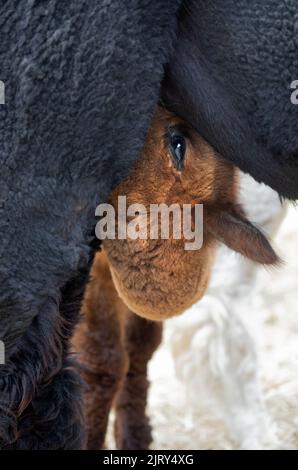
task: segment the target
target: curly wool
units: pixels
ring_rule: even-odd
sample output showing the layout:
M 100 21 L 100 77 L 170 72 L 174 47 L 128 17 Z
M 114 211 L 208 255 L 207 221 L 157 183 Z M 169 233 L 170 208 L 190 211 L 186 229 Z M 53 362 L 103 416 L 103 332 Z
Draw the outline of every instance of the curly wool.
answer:
M 176 11 L 180 2 L 175 0 L 149 2 L 145 0 L 113 1 L 84 0 L 80 1 L 50 0 L 46 2 L 12 0 L 0 3 L 0 43 L 1 79 L 5 84 L 5 105 L 0 105 L 0 260 L 0 339 L 5 344 L 6 364 L 0 367 L 0 447 L 60 449 L 82 447 L 83 437 L 77 400 L 69 399 L 70 395 L 79 393 L 73 385 L 78 382 L 68 368 L 67 360 L 68 340 L 77 317 L 85 281 L 93 254 L 94 215 L 96 204 L 105 200 L 110 191 L 127 173 L 141 148 L 150 118 L 158 98 L 160 81 L 175 38 Z

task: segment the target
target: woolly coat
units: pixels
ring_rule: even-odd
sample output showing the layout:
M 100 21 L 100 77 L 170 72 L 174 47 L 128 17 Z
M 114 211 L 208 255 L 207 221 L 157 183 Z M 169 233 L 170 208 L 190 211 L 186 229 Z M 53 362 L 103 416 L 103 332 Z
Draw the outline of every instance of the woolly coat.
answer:
M 230 160 L 259 181 L 265 182 L 284 196 L 294 199 L 298 198 L 298 103 L 297 98 L 298 72 L 298 2 L 294 0 L 227 0 L 184 0 L 179 19 L 179 31 L 176 51 L 168 69 L 163 89 L 163 98 L 166 105 L 192 123 L 197 129 L 222 156 Z
M 0 105 L 0 340 L 5 344 L 5 365 L 0 365 L 0 448 L 13 445 L 19 435 L 18 448 L 76 448 L 82 444 L 75 391 L 76 381 L 66 360 L 68 339 L 78 315 L 79 305 L 94 250 L 95 207 L 127 173 L 141 148 L 151 115 L 159 97 L 159 86 L 175 40 L 176 14 L 181 0 L 46 0 L 3 0 L 0 5 L 0 79 L 5 85 L 5 103 Z M 297 109 L 288 97 L 290 81 L 297 79 L 297 7 L 295 1 L 261 0 L 244 1 L 214 0 L 212 2 L 198 1 L 195 17 L 198 27 L 189 45 L 180 34 L 177 49 L 164 85 L 164 98 L 171 107 L 178 102 L 183 86 L 182 105 L 174 110 L 192 122 L 205 137 L 226 157 L 289 197 L 297 197 Z M 196 64 L 193 75 L 188 72 L 194 57 Z M 186 71 L 181 81 L 175 68 Z M 185 75 L 194 81 L 184 81 Z
M 0 78 L 5 86 L 5 103 L 0 106 L 0 338 L 5 347 L 5 366 L 0 365 L 0 447 L 16 439 L 16 419 L 36 395 L 36 388 L 51 381 L 54 375 L 68 365 L 63 362 L 67 351 L 67 339 L 77 318 L 79 303 L 92 257 L 96 205 L 106 199 L 111 190 L 127 173 L 141 148 L 151 115 L 158 100 L 164 64 L 168 61 L 175 37 L 176 15 L 180 0 L 50 0 L 43 2 L 32 0 L 9 0 L 0 3 Z M 78 435 L 76 444 L 68 442 L 65 426 L 51 420 L 52 434 L 38 443 L 38 433 L 19 446 L 26 448 L 59 448 L 80 446 Z M 66 387 L 62 380 L 52 397 L 48 394 L 43 400 L 62 406 Z M 58 413 L 41 404 L 41 400 L 32 404 L 36 414 L 43 415 L 44 422 L 51 419 L 46 413 Z M 61 419 L 71 413 L 60 409 Z M 34 426 L 38 429 L 38 420 L 35 415 Z M 50 440 L 55 436 L 55 444 Z

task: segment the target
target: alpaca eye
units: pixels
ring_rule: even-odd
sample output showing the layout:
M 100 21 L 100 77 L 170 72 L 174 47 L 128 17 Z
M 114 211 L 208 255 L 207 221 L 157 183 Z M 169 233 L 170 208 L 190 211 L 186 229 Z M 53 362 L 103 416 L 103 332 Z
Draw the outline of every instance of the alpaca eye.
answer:
M 183 135 L 178 131 L 174 128 L 170 128 L 169 131 L 169 148 L 174 161 L 174 163 L 177 169 L 181 170 L 182 168 L 186 150 L 186 141 Z

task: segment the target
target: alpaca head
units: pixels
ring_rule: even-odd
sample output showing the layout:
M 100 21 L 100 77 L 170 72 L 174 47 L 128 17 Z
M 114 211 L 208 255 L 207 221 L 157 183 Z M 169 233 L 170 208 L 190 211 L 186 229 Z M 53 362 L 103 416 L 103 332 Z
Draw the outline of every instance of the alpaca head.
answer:
M 229 162 L 225 161 L 183 120 L 163 109 L 159 109 L 153 117 L 143 151 L 128 178 L 117 187 L 112 194 L 110 201 L 117 213 L 118 196 L 126 196 L 127 207 L 133 204 L 139 204 L 146 209 L 146 220 L 142 219 L 147 229 L 147 236 L 143 239 L 128 236 L 126 239 L 106 239 L 103 244 L 108 257 L 112 275 L 119 294 L 132 311 L 151 320 L 162 320 L 182 312 L 203 296 L 208 284 L 216 243 L 219 241 L 250 259 L 263 264 L 271 264 L 277 262 L 277 257 L 264 235 L 247 220 L 243 211 L 237 202 L 237 171 Z M 192 229 L 195 222 L 195 205 L 203 204 L 203 243 L 199 250 L 186 249 L 187 241 L 182 231 L 180 238 L 174 236 L 173 230 L 169 230 L 169 237 L 162 239 L 160 230 L 156 239 L 149 236 L 152 223 L 148 214 L 151 204 L 178 204 L 181 209 L 187 203 L 192 207 Z M 159 229 L 162 220 L 160 216 L 157 224 Z M 169 220 L 175 220 L 170 215 Z

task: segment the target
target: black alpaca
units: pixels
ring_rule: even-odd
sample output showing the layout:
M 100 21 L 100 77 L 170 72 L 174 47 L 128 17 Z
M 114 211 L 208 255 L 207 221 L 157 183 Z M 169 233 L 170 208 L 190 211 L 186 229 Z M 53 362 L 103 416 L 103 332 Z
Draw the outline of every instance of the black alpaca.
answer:
M 103 2 L 96 0 L 49 0 L 45 2 L 29 2 L 25 0 L 11 0 L 0 5 L 0 40 L 1 79 L 5 85 L 5 105 L 0 105 L 0 339 L 5 344 L 6 364 L 0 366 L 0 449 L 64 449 L 81 448 L 84 444 L 79 395 L 79 382 L 68 354 L 68 341 L 77 318 L 79 307 L 94 249 L 95 208 L 98 203 L 105 201 L 112 188 L 126 175 L 141 148 L 150 118 L 158 99 L 164 64 L 168 61 L 175 35 L 176 15 L 180 0 L 116 0 Z

